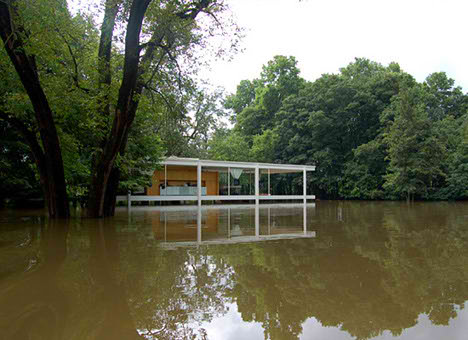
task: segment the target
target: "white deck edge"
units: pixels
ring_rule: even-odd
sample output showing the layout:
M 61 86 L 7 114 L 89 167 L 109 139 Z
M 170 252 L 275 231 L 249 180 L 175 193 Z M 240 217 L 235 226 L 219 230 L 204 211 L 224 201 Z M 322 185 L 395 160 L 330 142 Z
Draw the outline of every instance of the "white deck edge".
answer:
M 205 196 L 201 196 L 201 201 L 223 201 L 246 200 L 303 200 L 305 195 L 269 195 L 271 196 L 263 195 L 233 195 L 229 196 L 221 195 L 209 195 Z M 195 196 L 160 196 L 134 195 L 130 195 L 130 202 L 155 201 L 197 201 L 199 197 Z M 121 195 L 117 196 L 117 202 L 128 202 L 128 196 Z M 304 199 L 311 200 L 315 200 L 315 195 L 307 195 Z
M 167 205 L 163 206 L 133 206 L 132 211 L 137 211 L 141 210 L 146 211 L 169 212 L 185 211 L 192 211 L 197 212 L 199 208 L 197 205 Z M 212 204 L 208 205 L 201 205 L 201 211 L 217 210 L 240 209 L 244 209 L 249 210 L 257 208 L 255 204 Z M 277 203 L 263 204 L 259 207 L 262 209 L 266 209 L 271 208 L 275 209 L 280 208 L 303 208 L 305 203 L 284 202 L 282 203 Z M 315 208 L 316 204 L 314 202 L 306 203 L 306 208 Z
M 316 231 L 309 231 L 304 234 L 303 232 L 283 234 L 262 235 L 256 236 L 241 236 L 230 238 L 207 240 L 199 242 L 195 241 L 163 242 L 159 243 L 159 247 L 166 249 L 172 249 L 189 247 L 193 247 L 215 245 L 231 244 L 246 243 L 279 240 L 295 239 L 314 238 L 316 237 Z

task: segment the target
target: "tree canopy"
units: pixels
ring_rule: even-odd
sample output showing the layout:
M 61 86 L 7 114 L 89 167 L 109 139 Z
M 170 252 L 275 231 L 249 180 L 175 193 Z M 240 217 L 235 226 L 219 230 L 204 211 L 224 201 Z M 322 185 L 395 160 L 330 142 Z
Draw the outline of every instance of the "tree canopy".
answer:
M 148 0 L 107 0 L 96 6 L 103 14 L 102 23 L 91 13 L 70 13 L 65 0 L 49 0 L 37 2 L 19 1 L 0 1 L 0 33 L 4 46 L 0 53 L 0 72 L 6 76 L 1 78 L 0 118 L 6 126 L 16 129 L 17 135 L 29 148 L 28 166 L 35 163 L 51 218 L 69 216 L 68 199 L 86 201 L 89 216 L 100 217 L 114 214 L 116 192 L 120 189 L 142 186 L 149 181 L 149 169 L 154 170 L 165 150 L 180 154 L 190 153 L 181 144 L 198 146 L 206 142 L 209 133 L 218 122 L 215 117 L 222 114 L 216 107 L 217 93 L 211 93 L 199 88 L 193 76 L 207 63 L 207 59 L 235 53 L 241 32 L 233 21 L 223 0 L 164 1 Z M 174 143 L 166 136 L 176 136 Z M 12 162 L 2 161 L 5 167 Z
M 465 199 L 468 185 L 463 174 L 466 157 L 466 120 L 468 116 L 467 96 L 444 72 L 436 72 L 429 75 L 424 82 L 419 83 L 395 62 L 385 66 L 364 58 L 358 58 L 335 74 L 325 74 L 313 82 L 301 79 L 295 57 L 276 56 L 263 67 L 259 78 L 241 81 L 235 94 L 228 96 L 224 106 L 231 111 L 233 128 L 222 132 L 223 138 L 213 138 L 210 143 L 210 157 L 218 159 L 243 160 L 303 164 L 316 164 L 317 170 L 310 175 L 308 186 L 319 198 L 372 199 Z

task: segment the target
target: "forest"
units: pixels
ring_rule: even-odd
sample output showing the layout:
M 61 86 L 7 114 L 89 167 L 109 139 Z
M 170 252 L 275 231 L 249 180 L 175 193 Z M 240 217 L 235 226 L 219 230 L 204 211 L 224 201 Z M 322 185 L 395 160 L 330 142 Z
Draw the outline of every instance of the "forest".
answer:
M 0 2 L 0 33 L 3 43 L 0 54 L 0 205 L 32 198 L 45 199 L 50 217 L 68 217 L 70 203 L 87 205 L 89 217 L 113 216 L 116 194 L 148 185 L 152 172 L 165 156 L 197 157 L 209 159 L 317 165 L 317 171 L 308 178 L 309 190 L 320 199 L 411 200 L 455 200 L 468 198 L 468 96 L 443 71 L 430 74 L 421 83 L 395 63 L 385 65 L 363 58 L 357 58 L 334 74 L 324 74 L 312 82 L 301 77 L 298 62 L 293 56 L 275 56 L 259 70 L 259 77 L 240 81 L 236 93 L 230 94 L 201 82 L 199 74 L 213 58 L 228 58 L 237 53 L 244 33 L 229 14 L 228 7 L 222 0 L 150 1 L 105 0 L 97 11 L 103 15 L 103 24 L 97 24 L 97 15 L 87 11 L 72 13 L 65 0 Z
M 206 92 L 195 76 L 214 58 L 229 58 L 238 49 L 238 42 L 243 33 L 233 20 L 223 0 L 153 0 L 111 0 L 83 2 L 81 10 L 72 12 L 66 0 L 52 0 L 36 1 L 0 1 L 0 35 L 4 44 L 0 54 L 0 116 L 2 135 L 0 154 L 0 201 L 17 196 L 31 199 L 34 192 L 45 199 L 50 217 L 70 217 L 70 203 L 84 203 L 89 217 L 113 216 L 117 191 L 144 186 L 166 152 L 165 145 L 175 141 L 165 136 L 179 135 L 195 144 L 212 122 L 211 112 L 217 97 L 216 91 Z M 194 123 L 188 118 L 190 112 L 202 117 Z
M 231 110 L 232 129 L 218 129 L 208 143 L 208 157 L 219 159 L 251 160 L 276 163 L 314 164 L 318 169 L 310 176 L 309 183 L 312 192 L 322 199 L 409 200 L 447 200 L 466 199 L 468 194 L 468 96 L 443 72 L 432 72 L 422 83 L 418 82 L 395 62 L 385 66 L 367 59 L 358 58 L 335 74 L 324 74 L 313 82 L 301 78 L 295 57 L 277 56 L 263 66 L 259 78 L 241 81 L 236 92 L 225 99 L 225 108 Z

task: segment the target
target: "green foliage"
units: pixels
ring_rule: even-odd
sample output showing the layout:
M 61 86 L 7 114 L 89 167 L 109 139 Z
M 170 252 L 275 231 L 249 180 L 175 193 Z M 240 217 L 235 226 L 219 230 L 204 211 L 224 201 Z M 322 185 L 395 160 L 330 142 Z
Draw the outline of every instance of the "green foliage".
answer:
M 267 65 L 264 65 L 259 79 L 256 79 L 251 82 L 247 81 L 243 81 L 239 86 L 236 94 L 229 96 L 226 105 L 227 108 L 232 108 L 235 114 L 236 128 L 241 133 L 249 138 L 250 144 L 252 136 L 261 134 L 266 130 L 274 128 L 276 120 L 276 115 L 280 109 L 284 100 L 291 95 L 297 94 L 299 90 L 303 87 L 304 81 L 299 75 L 299 70 L 297 67 L 297 60 L 293 57 L 275 56 L 273 60 L 269 61 Z
M 449 172 L 447 180 L 448 186 L 446 190 L 448 198 L 455 199 L 468 199 L 468 115 L 464 115 L 464 123 L 459 130 L 460 138 L 460 142 L 451 159 L 449 166 Z
M 248 80 L 242 80 L 237 87 L 236 93 L 228 96 L 227 97 L 224 104 L 227 109 L 232 109 L 235 114 L 233 117 L 235 117 L 241 113 L 245 108 L 252 104 L 255 99 L 255 87 L 256 89 L 255 81 L 252 82 Z
M 129 190 L 136 191 L 141 191 L 145 188 L 151 186 L 151 182 L 152 176 L 159 163 L 164 152 L 163 144 L 158 133 L 154 128 L 157 123 L 159 117 L 154 115 L 149 111 L 142 111 L 137 117 L 132 127 L 129 137 L 127 151 L 123 156 L 118 157 L 117 165 L 121 171 L 120 191 L 125 192 Z
M 382 199 L 386 196 L 383 189 L 384 179 L 387 163 L 385 160 L 386 156 L 386 149 L 385 144 L 378 140 L 374 139 L 368 143 L 361 145 L 353 150 L 353 159 L 347 162 L 344 172 L 345 178 L 342 189 L 342 193 L 346 198 L 359 199 Z
M 275 159 L 277 153 L 276 149 L 278 146 L 278 133 L 271 130 L 265 130 L 262 135 L 257 135 L 253 137 L 253 142 L 251 150 L 251 158 L 258 162 L 273 163 Z
M 208 154 L 210 159 L 219 160 L 242 161 L 249 161 L 251 160 L 249 144 L 244 136 L 235 131 L 230 131 L 223 129 L 219 129 L 214 135 L 209 144 Z
M 427 196 L 434 180 L 439 176 L 444 176 L 441 166 L 445 156 L 445 146 L 438 139 L 432 127 L 428 116 L 420 102 L 420 89 L 416 87 L 409 90 L 402 90 L 394 100 L 390 109 L 395 111 L 395 120 L 385 137 L 385 141 L 388 145 L 388 157 L 390 162 L 384 186 L 397 194 L 404 196 L 408 200 L 416 195 Z
M 321 198 L 380 199 L 396 198 L 445 199 L 466 198 L 466 119 L 468 112 L 468 96 L 443 72 L 431 73 L 421 85 L 395 63 L 386 66 L 360 57 L 335 74 L 325 74 L 311 83 L 301 78 L 297 60 L 291 56 L 276 56 L 264 65 L 256 79 L 240 81 L 236 93 L 224 98 L 222 91 L 210 91 L 194 83 L 193 76 L 206 63 L 199 51 L 227 54 L 234 50 L 242 34 L 226 15 L 227 7 L 223 1 L 210 2 L 203 12 L 203 20 L 185 20 L 182 14 L 193 9 L 191 1 L 152 1 L 143 21 L 140 51 L 142 57 L 138 69 L 140 91 L 132 92 L 131 101 L 138 106 L 134 118 L 127 122 L 130 128 L 123 133 L 126 144 L 117 157 L 114 165 L 120 169 L 123 177 L 121 190 L 136 189 L 146 186 L 150 175 L 163 155 L 245 161 L 315 164 L 318 170 L 309 177 L 309 190 Z M 72 200 L 83 200 L 88 194 L 94 167 L 105 151 L 111 137 L 123 75 L 125 30 L 115 29 L 109 67 L 110 82 L 102 82 L 103 60 L 98 60 L 99 32 L 93 14 L 70 14 L 65 0 L 24 1 L 18 0 L 18 21 L 28 33 L 22 36 L 27 52 L 35 57 L 41 83 L 53 112 L 61 144 L 68 194 Z M 24 123 L 30 133 L 38 135 L 33 116 L 34 109 L 3 48 L 0 53 L 0 111 Z M 12 169 L 24 167 L 25 173 L 4 182 L 32 187 L 37 175 L 31 157 L 24 152 L 24 139 L 13 131 L 0 160 L 3 177 Z M 117 1 L 117 27 L 126 27 L 131 1 Z M 213 36 L 222 37 L 220 45 L 230 43 L 230 47 L 212 46 L 207 41 Z M 284 176 L 282 180 L 284 191 L 292 190 L 294 180 Z M 22 159 L 14 159 L 10 149 L 22 150 Z M 154 48 L 153 55 L 148 59 L 142 56 Z M 226 129 L 227 118 L 235 126 Z M 10 144 L 16 137 L 17 147 Z
M 182 156 L 206 155 L 208 139 L 220 125 L 225 113 L 221 108 L 222 91 L 206 91 L 194 82 L 194 76 L 206 63 L 209 56 L 227 56 L 235 52 L 242 32 L 227 13 L 227 5 L 222 1 L 197 2 L 189 1 L 152 1 L 144 14 L 140 45 L 136 47 L 142 58 L 135 71 L 138 89 L 133 88 L 129 100 L 136 110 L 126 117 L 129 126 L 122 134 L 125 140 L 111 166 L 120 169 L 123 179 L 120 190 L 134 189 L 147 186 L 151 172 L 156 168 L 163 154 Z M 70 13 L 65 0 L 19 1 L 14 2 L 17 9 L 14 19 L 16 25 L 23 27 L 25 33 L 21 35 L 27 53 L 35 60 L 41 84 L 53 113 L 53 117 L 59 136 L 68 195 L 74 201 L 83 201 L 90 192 L 91 179 L 96 174 L 98 160 L 112 148 L 106 148 L 117 134 L 111 135 L 112 128 L 116 126 L 114 118 L 120 116 L 117 107 L 123 81 L 125 54 L 123 49 L 132 1 L 102 1 L 95 9 L 111 8 L 116 5 L 116 25 L 113 32 L 109 63 L 98 57 L 102 47 L 97 14 L 84 10 L 74 15 Z M 0 109 L 5 117 L 18 119 L 27 125 L 30 131 L 35 133 L 34 109 L 4 49 L 0 50 Z M 5 169 L 12 165 L 2 160 L 1 164 Z
M 15 130 L 8 124 L 0 119 L 0 207 L 2 201 L 9 199 L 15 201 L 40 198 L 42 193 L 38 176 L 35 170 L 34 161 L 31 155 L 28 147 L 18 136 Z
M 468 111 L 468 100 L 467 96 L 463 94 L 462 89 L 454 86 L 455 82 L 453 79 L 448 78 L 444 72 L 437 72 L 428 76 L 423 84 L 425 92 L 425 98 L 426 108 L 429 118 L 435 120 L 439 120 L 445 117 L 450 116 L 458 118 Z
M 443 71 L 429 75 L 424 83 L 417 83 L 412 76 L 404 72 L 396 62 L 386 66 L 360 57 L 336 74 L 325 74 L 313 82 L 307 82 L 300 78 L 294 57 L 277 56 L 263 67 L 260 77 L 252 81 L 244 80 L 239 85 L 236 94 L 229 96 L 225 106 L 233 110 L 235 126 L 232 131 L 236 137 L 242 135 L 250 150 L 250 158 L 255 161 L 301 164 L 316 164 L 316 170 L 309 178 L 310 190 L 320 198 L 381 199 L 415 198 L 422 199 L 461 199 L 466 197 L 465 172 L 465 149 L 462 129 L 468 109 L 468 97 Z M 226 143 L 220 139 L 211 141 L 211 155 L 218 159 L 230 159 L 229 149 L 225 147 L 217 154 L 217 143 Z
M 370 142 L 379 135 L 381 127 L 380 116 L 392 98 L 398 91 L 400 79 L 406 75 L 394 71 L 396 66 L 385 68 L 381 65 L 357 58 L 356 62 L 341 70 L 339 75 L 324 75 L 312 83 L 307 84 L 299 94 L 285 102 L 279 115 L 279 129 L 282 133 L 280 144 L 284 146 L 280 158 L 284 162 L 316 164 L 318 169 L 311 177 L 312 190 L 321 197 L 335 198 L 344 196 L 350 198 L 362 197 L 359 190 L 375 197 L 380 196 L 381 188 L 371 183 L 366 184 L 368 189 L 358 188 L 352 183 L 346 181 L 345 172 L 348 165 L 348 172 L 365 171 L 364 169 L 357 170 L 358 164 L 352 164 L 355 149 Z M 384 158 L 379 158 L 380 162 L 384 163 Z M 381 163 L 376 167 L 381 168 Z

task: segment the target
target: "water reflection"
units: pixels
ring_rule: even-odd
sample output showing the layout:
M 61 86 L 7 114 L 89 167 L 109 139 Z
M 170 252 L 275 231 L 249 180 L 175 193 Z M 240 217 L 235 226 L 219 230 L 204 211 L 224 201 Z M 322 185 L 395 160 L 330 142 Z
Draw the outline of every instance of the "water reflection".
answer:
M 99 327 L 93 330 L 96 335 L 96 339 L 144 339 L 137 332 L 130 313 L 129 307 L 127 303 L 125 283 L 120 279 L 120 250 L 116 235 L 115 226 L 107 220 L 100 220 L 97 227 L 89 229 L 90 255 L 88 264 L 90 279 L 94 281 L 94 288 L 98 293 L 95 297 L 95 302 L 101 307 L 98 315 Z
M 69 234 L 70 222 L 52 221 L 37 226 L 31 225 L 28 229 L 33 236 L 28 236 L 28 242 L 15 245 L 29 252 L 30 260 L 28 267 L 17 268 L 17 272 L 0 281 L 0 339 L 144 339 L 137 332 L 130 315 L 124 288 L 119 281 L 118 275 L 120 259 L 119 247 L 116 237 L 115 226 L 107 220 L 96 221 L 92 227 L 86 226 L 86 234 Z M 85 243 L 86 253 L 76 252 L 76 247 L 82 248 Z
M 68 224 L 64 223 L 58 224 L 54 221 L 46 225 L 42 223 L 36 230 L 31 225 L 27 230 L 27 238 L 21 243 L 15 246 L 23 248 L 34 247 L 36 252 L 25 256 L 29 258 L 25 267 L 23 261 L 17 262 L 25 273 L 19 278 L 2 280 L 0 287 L 0 328 L 4 339 L 30 339 L 33 334 L 40 333 L 42 338 L 53 339 L 62 339 L 64 330 L 65 319 L 69 306 L 67 300 L 58 284 L 58 272 L 66 256 L 66 241 L 68 230 Z M 40 231 L 40 238 L 35 234 Z
M 304 235 L 304 207 L 260 207 L 258 213 L 249 207 L 239 209 L 205 209 L 201 211 L 201 244 L 196 247 L 161 248 L 162 243 L 198 242 L 198 210 L 183 215 L 175 209 L 135 208 L 130 215 L 121 209 L 113 220 L 73 220 L 67 225 L 38 222 L 0 222 L 0 339 L 308 339 L 312 338 L 351 339 L 466 339 L 468 314 L 464 308 L 468 299 L 468 225 L 467 204 L 418 204 L 345 202 L 317 202 L 316 206 L 306 207 L 306 232 L 317 231 L 314 238 L 277 239 L 264 242 L 213 244 L 208 241 L 230 240 L 279 234 Z
M 212 207 L 161 207 L 150 209 L 132 209 L 130 213 L 137 213 L 143 210 L 147 215 L 151 216 L 154 234 L 154 238 L 164 242 L 166 246 L 182 246 L 207 244 L 232 243 L 262 241 L 276 239 L 315 237 L 315 232 L 308 229 L 307 210 L 313 211 L 316 204 L 293 204 L 277 205 L 242 205 L 238 206 L 232 205 Z M 176 245 L 172 242 L 181 242 Z

